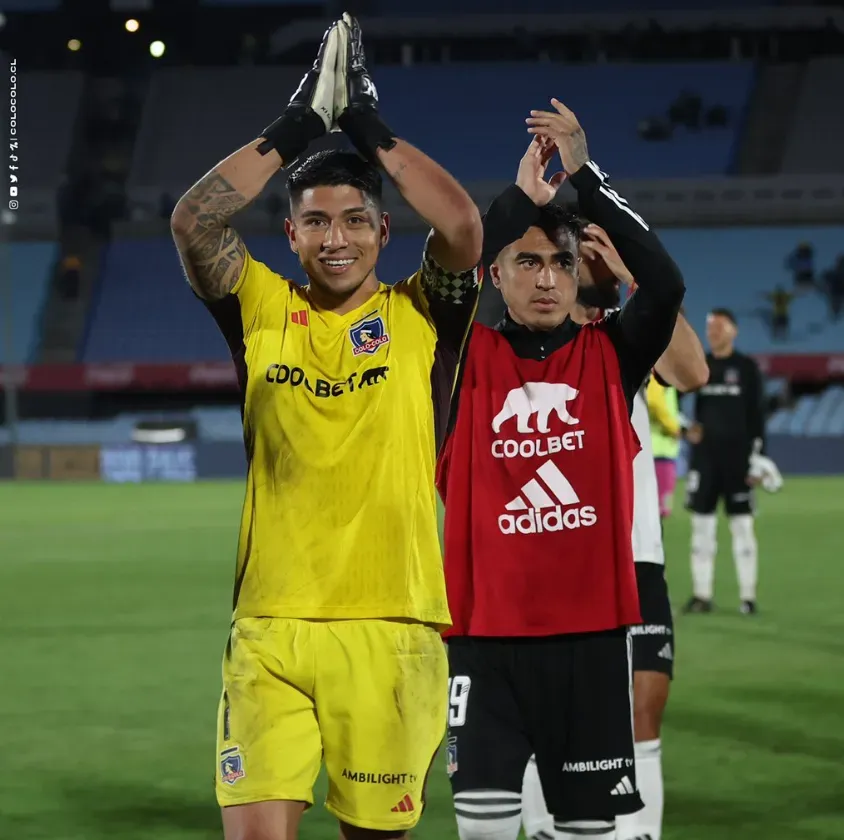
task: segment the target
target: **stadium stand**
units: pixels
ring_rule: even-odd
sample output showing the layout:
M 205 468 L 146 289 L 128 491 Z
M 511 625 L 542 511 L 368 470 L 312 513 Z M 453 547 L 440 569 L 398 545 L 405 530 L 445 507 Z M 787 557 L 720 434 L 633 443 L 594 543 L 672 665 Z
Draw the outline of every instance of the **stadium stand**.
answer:
M 842 345 L 840 324 L 829 322 L 825 300 L 815 292 L 799 298 L 792 304 L 792 337 L 788 341 L 773 343 L 764 316 L 767 303 L 764 296 L 779 284 L 791 289 L 792 280 L 785 266 L 785 256 L 795 242 L 805 239 L 813 242 L 819 266 L 830 265 L 844 246 L 844 229 L 837 227 L 799 228 L 665 229 L 660 234 L 687 277 L 686 307 L 695 327 L 703 332 L 705 314 L 712 306 L 729 305 L 740 318 L 742 348 L 750 352 L 784 351 L 821 352 L 838 350 Z M 229 354 L 210 317 L 203 313 L 181 276 L 176 252 L 169 237 L 152 240 L 119 240 L 110 245 L 81 357 L 82 361 L 194 361 L 226 359 Z M 423 243 L 422 233 L 394 236 L 383 255 L 379 273 L 384 282 L 393 282 L 415 271 Z M 282 233 L 277 236 L 247 237 L 248 246 L 258 259 L 294 279 L 301 277 L 301 270 Z
M 809 292 L 793 301 L 791 312 L 791 338 L 786 341 L 773 342 L 763 313 L 769 305 L 764 296 L 779 285 L 790 291 L 793 287 L 792 278 L 785 265 L 785 257 L 798 241 L 806 240 L 814 244 L 817 266 L 830 267 L 844 248 L 844 227 L 824 227 L 778 228 L 739 228 L 706 230 L 682 229 L 666 229 L 659 233 L 685 275 L 687 288 L 685 306 L 694 327 L 703 335 L 705 314 L 712 306 L 727 306 L 735 312 L 740 322 L 740 345 L 746 352 L 798 352 L 805 353 L 838 351 L 844 344 L 841 322 L 830 322 L 826 302 L 819 293 Z
M 26 214 L 37 209 L 42 213 L 55 215 L 57 191 L 64 179 L 83 87 L 82 73 L 68 71 L 62 73 L 30 72 L 23 70 L 18 81 L 19 100 L 26 102 L 26 126 L 25 141 L 21 138 L 21 153 L 25 155 L 25 183 L 28 194 L 27 201 L 23 202 L 20 213 Z
M 760 7 L 774 4 L 774 0 L 706 0 L 705 4 L 698 0 L 652 0 L 645 4 L 632 2 L 628 0 L 596 0 L 588 6 L 589 12 L 628 12 L 637 6 L 649 11 L 672 10 L 697 10 L 704 6 L 709 10 Z M 491 12 L 489 0 L 462 0 L 458 6 L 451 0 L 433 0 L 422 3 L 396 3 L 389 0 L 379 0 L 375 5 L 378 13 L 383 16 L 427 17 L 460 14 L 482 14 Z M 532 14 L 551 14 L 560 12 L 560 0 L 509 0 L 495 4 L 494 13 L 514 12 Z M 216 0 L 215 4 L 224 4 L 232 0 Z
M 194 297 L 181 274 L 177 255 L 171 239 L 125 240 L 114 242 L 108 249 L 81 357 L 81 361 L 94 362 L 125 360 L 156 362 L 163 361 L 199 361 L 229 359 L 228 350 L 212 319 Z M 424 241 L 424 234 L 395 236 L 383 254 L 379 274 L 386 281 L 393 282 L 414 272 L 418 266 Z M 301 278 L 301 270 L 282 232 L 276 237 L 246 237 L 253 256 L 293 279 Z
M 10 248 L 11 275 L 21 281 L 9 285 L 5 293 L 11 296 L 11 354 L 7 349 L 7 341 L 0 342 L 0 362 L 26 363 L 36 361 L 40 334 L 40 320 L 58 250 L 55 243 L 29 242 L 12 242 Z M 8 305 L 6 299 L 0 302 L 0 312 Z
M 463 0 L 457 8 L 451 0 L 435 0 L 423 3 L 417 1 L 398 3 L 387 0 L 377 0 L 366 7 L 367 14 L 383 16 L 427 17 L 458 14 L 520 13 L 535 14 L 560 12 L 560 0 L 498 0 L 492 8 L 488 0 Z M 596 0 L 588 5 L 591 12 L 627 11 L 636 7 L 649 11 L 690 9 L 697 10 L 702 6 L 701 0 L 628 0 Z M 292 6 L 307 5 L 309 0 L 199 0 L 203 6 L 246 6 L 269 5 Z M 706 0 L 705 6 L 709 9 L 751 8 L 774 5 L 776 0 Z M 57 0 L 42 0 L 42 2 L 57 2 Z M 326 8 L 332 4 L 325 2 Z
M 841 108 L 831 107 L 844 87 L 844 58 L 832 56 L 813 59 L 805 69 L 801 92 L 791 124 L 782 164 L 782 171 L 787 174 L 821 173 L 826 174 L 844 172 L 841 151 L 844 140 L 844 113 Z
M 204 442 L 241 442 L 243 433 L 239 408 L 235 406 L 198 407 L 186 413 L 126 413 L 107 420 L 24 420 L 19 425 L 19 439 L 22 444 L 39 445 L 116 445 L 131 443 L 133 431 L 139 422 L 152 420 L 193 421 L 196 425 L 198 439 Z M 844 435 L 844 386 L 834 384 L 819 394 L 801 396 L 792 406 L 779 409 L 769 419 L 767 430 L 769 435 L 786 435 L 794 437 L 826 437 Z M 683 410 L 690 411 L 690 405 L 685 405 Z M 0 444 L 4 440 L 0 428 Z
M 532 104 L 540 108 L 565 88 L 568 102 L 595 139 L 592 152 L 597 161 L 605 161 L 616 177 L 672 177 L 723 174 L 730 168 L 735 144 L 753 78 L 753 65 L 748 62 L 705 62 L 680 64 L 580 65 L 529 63 L 466 65 L 472 72 L 455 72 L 455 65 L 380 66 L 374 70 L 386 118 L 463 181 L 509 179 L 528 139 L 523 121 Z M 278 111 L 280 92 L 295 89 L 302 69 L 270 67 L 242 67 L 234 69 L 164 69 L 154 75 L 142 120 L 129 182 L 132 197 L 155 201 L 163 191 L 179 196 L 200 173 L 243 144 L 249 135 L 259 132 Z M 725 128 L 678 132 L 667 142 L 649 142 L 638 137 L 639 121 L 664 114 L 672 101 L 684 89 L 696 90 L 707 104 L 725 105 L 731 118 Z M 227 117 L 210 132 L 196 132 L 219 102 L 227 102 Z M 438 92 L 438 119 L 433 122 L 423 104 L 435 88 Z M 168 143 L 161 143 L 161 126 L 168 126 Z M 611 99 L 616 105 L 611 111 L 600 104 Z M 449 126 L 460 126 L 459 141 Z

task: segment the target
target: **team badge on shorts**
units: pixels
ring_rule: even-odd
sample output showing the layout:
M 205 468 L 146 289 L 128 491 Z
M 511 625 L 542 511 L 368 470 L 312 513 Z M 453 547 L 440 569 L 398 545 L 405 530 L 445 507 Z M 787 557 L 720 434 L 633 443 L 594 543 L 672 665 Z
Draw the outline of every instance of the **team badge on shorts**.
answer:
M 379 348 L 390 341 L 382 316 L 372 313 L 351 327 L 349 331 L 349 335 L 353 346 L 353 354 L 357 356 L 363 353 L 370 355 L 374 354 Z
M 239 751 L 239 747 L 235 746 L 221 752 L 220 768 L 221 774 L 221 780 L 224 784 L 233 785 L 240 779 L 245 777 L 245 771 L 243 765 L 243 759 Z
M 449 777 L 458 771 L 457 752 L 457 736 L 449 736 L 447 743 L 446 755 L 447 763 L 446 769 Z

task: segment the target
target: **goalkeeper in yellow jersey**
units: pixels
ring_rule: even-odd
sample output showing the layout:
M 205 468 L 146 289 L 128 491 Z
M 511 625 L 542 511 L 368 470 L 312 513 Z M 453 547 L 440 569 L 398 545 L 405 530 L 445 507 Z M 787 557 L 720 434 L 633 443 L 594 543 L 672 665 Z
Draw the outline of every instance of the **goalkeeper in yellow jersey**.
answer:
M 463 188 L 435 162 L 393 133 L 378 116 L 377 93 L 365 66 L 358 24 L 346 14 L 326 32 L 317 59 L 280 118 L 254 140 L 215 167 L 179 201 L 172 218 L 173 233 L 189 283 L 216 320 L 229 345 L 239 375 L 248 470 L 237 557 L 232 628 L 223 663 L 223 690 L 218 717 L 216 785 L 227 840 L 289 840 L 296 837 L 302 812 L 313 802 L 312 789 L 323 758 L 330 781 L 326 807 L 339 819 L 342 838 L 400 838 L 417 823 L 423 807 L 425 778 L 445 729 L 448 669 L 440 631 L 450 624 L 438 541 L 434 472 L 461 344 L 475 308 L 482 237 L 480 214 Z M 301 156 L 307 145 L 337 124 L 361 154 L 329 151 L 305 159 L 289 174 L 290 212 L 285 231 L 310 283 L 301 288 L 254 259 L 229 221 L 257 196 L 276 172 Z M 389 236 L 389 218 L 381 211 L 381 168 L 387 172 L 403 197 L 432 228 L 418 271 L 391 287 L 378 282 L 375 263 Z
M 659 382 L 656 376 L 652 376 L 647 387 L 647 402 L 650 419 L 650 428 L 658 488 L 660 518 L 664 519 L 671 514 L 676 483 L 676 465 L 682 433 L 678 392 L 673 386 Z

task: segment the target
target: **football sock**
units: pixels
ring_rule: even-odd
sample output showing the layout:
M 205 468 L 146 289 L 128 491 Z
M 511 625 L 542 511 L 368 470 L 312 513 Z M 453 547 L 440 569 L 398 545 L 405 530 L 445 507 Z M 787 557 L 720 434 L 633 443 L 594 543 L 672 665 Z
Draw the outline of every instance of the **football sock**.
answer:
M 713 594 L 714 565 L 717 548 L 716 536 L 717 522 L 715 514 L 692 514 L 691 565 L 694 596 L 705 601 L 711 601 Z
M 664 798 L 663 780 L 661 758 L 661 740 L 655 740 L 636 742 L 635 747 L 635 758 L 636 778 L 639 791 L 645 807 L 635 814 L 619 816 L 617 820 L 617 840 L 660 840 L 661 836 Z
M 533 755 L 527 765 L 524 776 L 522 794 L 522 823 L 525 835 L 530 840 L 554 840 L 554 821 L 546 806 L 536 763 Z
M 732 545 L 733 557 L 738 580 L 741 600 L 755 602 L 756 596 L 758 569 L 758 549 L 754 526 L 754 520 L 752 515 L 746 514 L 729 517 L 730 527 L 732 535 Z
M 602 840 L 612 840 L 615 836 L 615 823 L 610 821 L 594 820 L 560 821 L 555 819 L 555 840 Z
M 519 793 L 495 790 L 474 790 L 454 794 L 454 800 L 459 840 L 517 840 L 521 824 L 521 797 Z

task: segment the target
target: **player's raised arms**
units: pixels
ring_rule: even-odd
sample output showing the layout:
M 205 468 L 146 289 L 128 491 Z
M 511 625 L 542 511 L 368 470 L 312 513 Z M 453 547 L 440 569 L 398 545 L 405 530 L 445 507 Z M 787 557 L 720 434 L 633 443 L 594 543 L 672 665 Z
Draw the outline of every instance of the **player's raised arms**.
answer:
M 309 144 L 330 129 L 333 121 L 333 79 L 321 74 L 323 64 L 333 69 L 337 54 L 338 38 L 330 37 L 337 24 L 332 24 L 325 33 L 314 65 L 302 80 L 282 115 L 262 132 L 262 136 L 229 156 L 203 177 L 178 201 L 171 218 L 171 228 L 188 281 L 199 296 L 206 300 L 220 300 L 231 291 L 241 274 L 246 256 L 246 248 L 240 236 L 229 224 L 231 217 L 252 202 L 262 191 L 272 176 L 282 167 L 295 160 Z
M 274 173 L 281 167 L 281 158 L 274 149 L 264 156 L 257 151 L 262 140 L 257 140 L 228 157 L 196 183 L 177 203 L 171 219 L 171 228 L 188 281 L 198 295 L 207 300 L 217 300 L 227 296 L 237 281 L 243 268 L 246 250 L 242 237 L 229 224 L 229 219 L 258 196 Z
M 479 209 L 456 179 L 424 153 L 404 140 L 397 139 L 394 147 L 388 150 L 378 149 L 379 161 L 397 187 L 403 198 L 434 231 L 428 245 L 430 255 L 439 266 L 448 271 L 458 273 L 472 268 L 480 261 L 483 233 Z
M 428 245 L 428 253 L 437 265 L 449 272 L 458 273 L 470 270 L 480 261 L 483 237 L 483 230 L 479 210 L 469 195 L 454 177 L 420 150 L 396 136 L 382 121 L 378 112 L 377 92 L 366 68 L 360 29 L 355 18 L 349 18 L 350 34 L 350 57 L 343 102 L 335 103 L 339 115 L 338 124 L 361 154 L 372 162 L 380 164 L 391 178 L 403 198 L 434 231 Z

